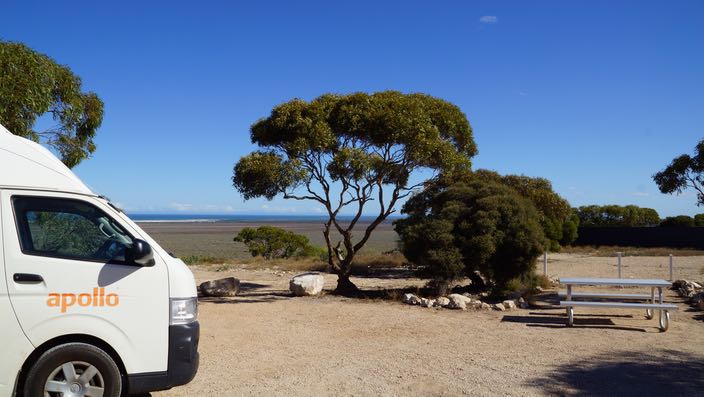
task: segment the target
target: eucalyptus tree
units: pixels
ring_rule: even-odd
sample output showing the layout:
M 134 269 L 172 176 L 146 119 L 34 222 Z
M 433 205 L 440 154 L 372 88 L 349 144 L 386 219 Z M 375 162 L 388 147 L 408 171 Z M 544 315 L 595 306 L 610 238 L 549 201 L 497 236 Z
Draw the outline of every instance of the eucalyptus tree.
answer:
M 251 128 L 251 139 L 260 149 L 240 159 L 234 166 L 232 181 L 235 188 L 247 199 L 262 197 L 270 200 L 279 195 L 286 199 L 311 201 L 323 206 L 327 218 L 323 226 L 329 266 L 338 276 L 337 293 L 348 294 L 359 292 L 350 279 L 354 257 L 368 241 L 376 227 L 394 213 L 398 203 L 436 174 L 471 169 L 471 159 L 477 152 L 471 128 L 466 116 L 458 107 L 444 100 L 423 94 L 405 94 L 393 91 L 385 91 L 371 94 L 357 93 L 346 95 L 325 94 L 311 101 L 294 99 L 275 107 L 269 116 L 256 122 Z M 374 201 L 373 218 L 356 232 L 361 219 Z M 352 214 L 349 219 L 340 214 Z
M 81 91 L 81 79 L 72 72 L 67 66 L 61 65 L 46 55 L 39 53 L 20 43 L 0 41 L 0 123 L 12 133 L 44 144 L 54 149 L 67 166 L 72 167 L 91 155 L 96 149 L 93 139 L 102 122 L 103 114 L 103 103 L 95 93 Z M 37 118 L 49 113 L 56 124 L 48 129 L 39 130 L 35 128 Z
M 704 139 L 696 144 L 694 156 L 684 154 L 677 157 L 664 169 L 652 176 L 662 193 L 671 194 L 675 193 L 679 194 L 688 188 L 692 188 L 696 192 L 697 198 L 697 205 L 704 205 Z

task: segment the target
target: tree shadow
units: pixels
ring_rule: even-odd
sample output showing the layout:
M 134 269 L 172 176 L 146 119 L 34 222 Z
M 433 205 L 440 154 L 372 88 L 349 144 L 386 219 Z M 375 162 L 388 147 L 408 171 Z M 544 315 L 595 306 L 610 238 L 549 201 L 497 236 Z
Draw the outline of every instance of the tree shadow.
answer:
M 353 269 L 352 274 L 353 277 L 365 279 L 369 278 L 386 279 L 403 279 L 416 278 L 417 276 L 416 271 L 406 268 L 371 268 L 367 269 Z
M 271 285 L 254 283 L 248 282 L 240 282 L 239 286 L 240 290 L 240 291 L 244 292 L 263 288 L 271 287 Z
M 207 297 L 199 298 L 199 302 L 205 303 L 222 304 L 237 304 L 260 303 L 270 303 L 289 299 L 291 296 L 285 296 L 273 294 L 258 294 L 254 296 L 250 295 L 246 296 L 226 297 Z
M 580 359 L 554 369 L 549 375 L 528 381 L 529 386 L 540 388 L 545 394 L 580 396 L 604 395 L 625 396 L 686 396 L 702 395 L 704 388 L 704 356 L 683 352 L 662 349 L 647 353 L 641 351 L 633 352 L 611 352 L 586 359 Z

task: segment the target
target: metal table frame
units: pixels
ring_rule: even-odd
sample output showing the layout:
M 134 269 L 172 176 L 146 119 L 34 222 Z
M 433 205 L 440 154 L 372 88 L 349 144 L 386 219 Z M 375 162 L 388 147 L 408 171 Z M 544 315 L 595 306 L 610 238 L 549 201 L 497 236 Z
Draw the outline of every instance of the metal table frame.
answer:
M 651 291 L 649 300 L 651 304 L 656 305 L 656 296 L 655 291 L 657 288 L 657 303 L 663 306 L 663 288 L 671 286 L 670 282 L 660 279 L 634 279 L 612 278 L 561 278 L 560 283 L 566 285 L 567 290 L 566 297 L 567 302 L 572 302 L 572 290 L 574 286 L 627 286 L 650 287 Z M 664 331 L 669 327 L 670 311 L 663 309 L 657 309 L 659 312 L 659 321 L 660 329 Z M 568 326 L 573 326 L 574 308 L 569 306 L 566 308 L 568 320 Z M 626 299 L 642 299 L 642 295 L 638 294 L 630 295 L 622 293 L 622 297 Z M 653 308 L 646 308 L 646 319 L 653 319 Z M 589 294 L 581 294 L 581 297 L 588 297 Z

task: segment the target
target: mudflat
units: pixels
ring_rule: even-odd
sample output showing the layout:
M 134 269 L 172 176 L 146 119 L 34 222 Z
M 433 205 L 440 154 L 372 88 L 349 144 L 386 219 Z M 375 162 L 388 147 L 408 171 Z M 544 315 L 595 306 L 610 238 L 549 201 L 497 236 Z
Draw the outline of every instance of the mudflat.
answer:
M 273 221 L 260 220 L 256 221 L 188 222 L 139 222 L 140 226 L 167 250 L 179 256 L 189 256 L 194 255 L 244 259 L 251 257 L 243 243 L 236 243 L 232 240 L 243 227 L 250 227 L 254 228 L 264 225 L 277 226 L 304 235 L 309 238 L 312 244 L 323 247 L 325 244 L 322 232 L 323 228 L 323 220 L 299 221 Z M 377 253 L 394 249 L 397 245 L 397 235 L 393 229 L 392 221 L 386 221 L 377 226 L 372 237 L 361 253 Z M 369 225 L 369 220 L 362 219 L 356 226 L 357 233 L 362 234 L 364 229 Z M 331 235 L 334 239 L 336 235 L 334 231 Z
M 374 396 L 537 395 L 701 395 L 704 391 L 704 312 L 691 310 L 673 291 L 666 291 L 666 302 L 678 303 L 680 310 L 673 313 L 669 331 L 659 332 L 656 319 L 648 320 L 638 310 L 582 309 L 576 311 L 574 328 L 565 327 L 565 310 L 555 307 L 557 289 L 540 294 L 533 308 L 508 311 L 457 311 L 405 305 L 397 301 L 348 299 L 330 295 L 295 298 L 288 295 L 288 279 L 295 274 L 272 269 L 250 270 L 233 267 L 221 272 L 205 266 L 193 268 L 198 282 L 232 275 L 242 280 L 243 288 L 240 297 L 200 301 L 201 342 L 201 367 L 196 377 L 189 385 L 158 393 L 154 396 L 334 395 Z M 616 277 L 616 258 L 571 254 L 550 255 L 549 274 L 555 277 Z M 668 278 L 667 257 L 626 257 L 622 276 L 637 278 Z M 422 285 L 425 281 L 391 272 L 353 278 L 356 285 L 368 290 Z M 675 258 L 675 278 L 703 280 L 704 256 Z M 326 291 L 335 288 L 335 275 L 326 275 Z

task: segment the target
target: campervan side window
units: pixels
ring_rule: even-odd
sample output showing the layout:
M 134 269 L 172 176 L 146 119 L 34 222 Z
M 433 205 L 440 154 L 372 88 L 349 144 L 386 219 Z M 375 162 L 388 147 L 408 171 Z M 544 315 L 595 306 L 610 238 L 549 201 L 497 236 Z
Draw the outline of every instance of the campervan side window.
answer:
M 12 198 L 20 242 L 24 254 L 102 262 L 125 262 L 125 250 L 133 245 L 133 238 L 111 218 L 100 209 L 89 203 L 78 200 L 43 197 L 16 196 Z

